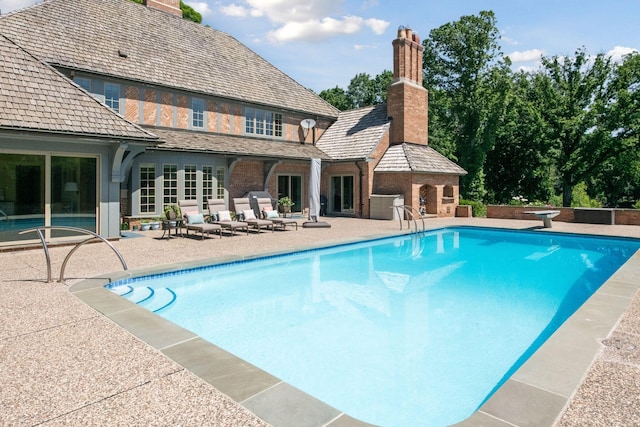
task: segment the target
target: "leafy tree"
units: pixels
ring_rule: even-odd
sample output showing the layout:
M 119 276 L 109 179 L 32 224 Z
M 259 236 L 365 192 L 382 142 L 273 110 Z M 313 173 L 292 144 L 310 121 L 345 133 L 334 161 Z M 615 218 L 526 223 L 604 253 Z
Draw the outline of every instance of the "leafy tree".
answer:
M 352 101 L 355 108 L 359 108 L 376 104 L 376 94 L 375 81 L 371 79 L 370 75 L 366 73 L 359 73 L 351 81 L 347 90 L 347 94 Z
M 598 104 L 599 124 L 593 139 L 598 142 L 598 147 L 594 147 L 595 166 L 592 178 L 593 186 L 609 206 L 631 205 L 633 201 L 640 199 L 640 134 L 640 53 L 635 53 L 624 58 L 623 63 L 615 67 L 603 101 Z
M 190 6 L 186 4 L 182 1 L 180 1 L 180 9 L 181 9 L 183 16 L 182 14 L 183 19 L 185 19 L 201 24 L 202 22 L 202 15 Z
M 432 135 L 436 146 L 451 150 L 454 146 L 455 158 L 469 174 L 461 179 L 461 193 L 467 198 L 481 200 L 485 197 L 484 174 L 484 165 L 487 153 L 493 148 L 498 120 L 503 111 L 504 96 L 508 87 L 507 70 L 509 63 L 503 59 L 498 43 L 500 37 L 494 13 L 490 11 L 481 11 L 478 16 L 462 16 L 459 21 L 448 23 L 431 31 L 424 41 L 424 85 L 433 94 L 430 98 L 430 129 L 437 129 L 436 124 L 445 130 Z
M 342 111 L 353 109 L 354 107 L 352 99 L 348 96 L 344 89 L 340 88 L 337 85 L 335 88 L 322 90 L 319 95 L 323 99 L 338 109 Z
M 496 143 L 492 151 L 488 153 L 486 162 L 487 174 L 486 184 L 490 194 L 489 200 L 501 203 L 509 203 L 515 196 L 521 196 L 529 200 L 548 201 L 553 193 L 555 180 L 554 168 L 547 154 L 553 149 L 549 145 L 544 133 L 545 124 L 540 109 L 535 89 L 537 75 L 522 72 L 513 76 L 512 85 L 507 94 L 505 112 L 496 132 Z
M 547 138 L 553 150 L 550 154 L 558 172 L 563 196 L 563 206 L 570 206 L 573 186 L 581 182 L 587 181 L 589 176 L 600 163 L 615 154 L 603 131 L 597 131 L 599 112 L 606 103 L 605 90 L 612 68 L 610 59 L 603 54 L 599 54 L 593 59 L 589 57 L 584 49 L 579 49 L 573 57 L 562 57 L 542 58 L 542 73 L 537 85 L 540 97 L 542 114 L 546 124 Z
M 327 89 L 320 92 L 319 96 L 335 107 L 343 111 L 355 108 L 360 108 L 385 103 L 387 99 L 387 88 L 393 80 L 393 72 L 386 70 L 372 79 L 370 75 L 366 73 L 357 74 L 350 82 L 348 89 L 346 91 L 337 86 L 332 89 Z

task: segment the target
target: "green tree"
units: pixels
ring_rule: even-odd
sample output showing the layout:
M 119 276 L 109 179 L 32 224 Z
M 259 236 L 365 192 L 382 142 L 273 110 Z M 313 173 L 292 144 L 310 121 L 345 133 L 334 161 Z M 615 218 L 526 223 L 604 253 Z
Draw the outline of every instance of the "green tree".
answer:
M 509 62 L 503 58 L 498 43 L 500 37 L 494 13 L 490 11 L 481 11 L 478 16 L 462 16 L 459 20 L 432 30 L 424 41 L 424 85 L 430 92 L 430 129 L 434 130 L 430 136 L 436 148 L 444 148 L 444 153 L 454 151 L 454 158 L 469 174 L 461 179 L 461 193 L 466 198 L 481 200 L 485 197 L 484 175 L 484 165 L 487 153 L 493 148 L 497 123 L 504 110 L 504 97 L 509 85 L 507 70 Z
M 486 185 L 490 195 L 489 200 L 500 203 L 509 203 L 513 197 L 521 196 L 531 201 L 548 201 L 553 194 L 555 181 L 554 165 L 550 162 L 548 154 L 551 149 L 545 137 L 544 130 L 545 126 L 535 89 L 537 75 L 520 72 L 513 76 L 512 84 L 507 95 L 505 112 L 496 132 L 496 143 L 492 151 L 488 152 L 486 165 L 487 171 Z
M 336 108 L 342 111 L 350 110 L 354 108 L 353 102 L 347 94 L 344 89 L 337 86 L 335 88 L 322 90 L 319 95 L 323 99 L 327 102 L 332 105 Z
M 599 143 L 592 154 L 594 158 L 593 187 L 603 200 L 610 206 L 627 206 L 640 199 L 640 54 L 636 53 L 625 57 L 622 63 L 614 69 L 603 101 L 597 105 L 599 126 L 594 134 L 594 140 Z
M 359 73 L 351 80 L 347 90 L 337 87 L 330 89 L 322 90 L 319 95 L 323 99 L 335 107 L 343 111 L 355 108 L 360 108 L 385 103 L 387 99 L 387 88 L 393 80 L 393 72 L 386 70 L 372 78 L 368 73 Z
M 347 94 L 352 101 L 355 108 L 359 108 L 374 105 L 376 104 L 376 93 L 375 80 L 372 80 L 369 74 L 365 73 L 359 73 L 351 81 L 347 90 Z
M 547 133 L 546 138 L 553 148 L 550 154 L 560 177 L 563 200 L 563 206 L 570 206 L 571 202 L 573 186 L 581 182 L 586 182 L 599 164 L 615 153 L 611 144 L 607 141 L 606 132 L 598 131 L 598 120 L 600 113 L 606 104 L 606 84 L 611 75 L 612 66 L 609 58 L 602 54 L 598 54 L 593 58 L 589 57 L 584 49 L 579 49 L 573 57 L 562 57 L 542 58 L 542 74 L 538 81 L 537 88 L 540 92 L 541 109 L 546 126 Z

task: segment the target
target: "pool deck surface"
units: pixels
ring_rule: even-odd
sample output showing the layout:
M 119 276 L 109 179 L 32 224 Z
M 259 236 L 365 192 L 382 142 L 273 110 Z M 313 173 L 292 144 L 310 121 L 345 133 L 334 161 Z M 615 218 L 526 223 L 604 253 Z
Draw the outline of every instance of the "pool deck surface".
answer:
M 130 268 L 125 273 L 117 257 L 104 243 L 84 245 L 71 257 L 65 272 L 66 283 L 46 282 L 47 272 L 43 249 L 0 252 L 0 426 L 115 425 L 138 426 L 305 426 L 352 427 L 367 426 L 188 332 L 102 288 L 109 281 L 144 273 L 281 252 L 404 233 L 398 222 L 341 218 L 323 218 L 332 228 L 304 228 L 207 238 L 175 238 L 160 241 L 161 231 L 148 231 L 113 242 Z M 472 417 L 457 425 L 461 426 L 640 426 L 640 252 L 612 276 Z M 640 227 L 579 224 L 553 222 L 553 229 L 541 229 L 539 220 L 523 221 L 471 218 L 425 219 L 427 229 L 459 225 L 621 236 L 640 238 Z M 62 263 L 71 246 L 50 248 L 54 281 L 58 278 Z

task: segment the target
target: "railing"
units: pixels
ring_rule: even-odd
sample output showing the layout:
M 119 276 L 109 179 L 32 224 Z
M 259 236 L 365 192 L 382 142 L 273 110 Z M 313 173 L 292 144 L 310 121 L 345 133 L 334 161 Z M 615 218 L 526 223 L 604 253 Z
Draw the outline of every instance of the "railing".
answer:
M 68 261 L 75 251 L 85 244 L 92 241 L 97 240 L 103 241 L 105 243 L 114 251 L 120 260 L 124 269 L 127 270 L 128 268 L 124 259 L 117 249 L 109 242 L 101 236 L 89 230 L 75 227 L 59 226 L 43 226 L 21 231 L 19 234 L 23 234 L 33 232 L 37 233 L 42 243 L 45 254 L 47 265 L 47 282 L 52 282 L 51 262 L 50 255 L 43 231 L 48 230 L 63 230 L 86 234 L 90 235 L 91 237 L 83 241 L 76 244 L 66 256 L 61 267 L 59 281 L 64 282 L 64 272 Z
M 410 230 L 409 220 L 413 220 L 415 230 L 416 234 L 418 231 L 418 227 L 416 219 L 414 212 L 417 213 L 422 223 L 422 233 L 426 230 L 424 219 L 418 210 L 412 206 L 408 205 L 399 205 L 395 207 L 397 211 L 400 224 L 400 229 L 404 228 L 402 224 L 403 218 L 403 213 L 407 213 L 410 218 L 407 218 L 407 226 Z

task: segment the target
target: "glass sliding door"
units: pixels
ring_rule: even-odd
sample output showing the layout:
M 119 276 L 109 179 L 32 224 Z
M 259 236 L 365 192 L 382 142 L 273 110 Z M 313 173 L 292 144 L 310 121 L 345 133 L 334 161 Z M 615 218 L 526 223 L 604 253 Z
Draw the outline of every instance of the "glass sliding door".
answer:
M 277 199 L 287 196 L 295 203 L 290 209 L 295 212 L 300 212 L 304 209 L 302 189 L 302 175 L 278 175 Z
M 97 158 L 51 156 L 51 226 L 68 226 L 81 228 L 96 232 L 97 228 Z M 58 237 L 69 234 L 61 232 L 52 232 L 52 237 Z
M 19 231 L 26 229 L 45 225 L 45 179 L 46 159 L 45 155 L 14 154 L 0 153 L 0 243 L 22 240 L 29 240 L 37 238 L 36 233 L 19 235 Z
M 354 177 L 350 175 L 344 176 L 335 176 L 331 177 L 331 202 L 330 209 L 335 213 L 345 213 L 352 214 L 354 211 Z
M 43 226 L 72 226 L 87 229 L 95 232 L 97 228 L 97 158 L 69 157 L 47 155 L 0 153 L 0 244 L 37 239 L 37 233 L 17 234 L 23 230 Z M 51 237 L 60 237 L 66 233 L 51 233 Z

